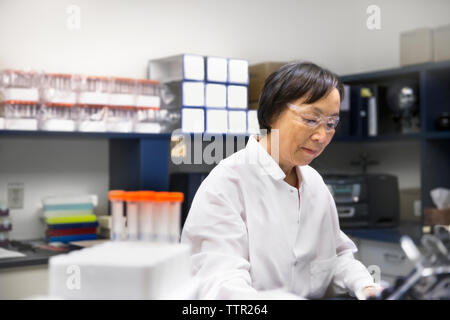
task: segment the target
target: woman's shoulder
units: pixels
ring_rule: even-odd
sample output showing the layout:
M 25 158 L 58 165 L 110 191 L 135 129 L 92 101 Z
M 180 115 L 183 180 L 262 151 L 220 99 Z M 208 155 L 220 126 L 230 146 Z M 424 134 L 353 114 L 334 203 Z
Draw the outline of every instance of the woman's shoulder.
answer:
M 302 175 L 304 176 L 304 178 L 308 184 L 313 184 L 313 185 L 326 187 L 326 185 L 321 174 L 315 169 L 309 165 L 305 165 L 300 167 Z

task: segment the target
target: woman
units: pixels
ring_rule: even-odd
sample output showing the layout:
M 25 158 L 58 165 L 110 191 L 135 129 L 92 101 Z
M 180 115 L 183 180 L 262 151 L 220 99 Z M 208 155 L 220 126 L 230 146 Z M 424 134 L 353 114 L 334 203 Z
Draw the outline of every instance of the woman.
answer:
M 181 242 L 191 244 L 195 276 L 200 282 L 200 299 L 228 299 L 253 297 L 258 293 L 281 288 L 300 297 L 321 298 L 329 287 L 363 298 L 374 293 L 377 287 L 367 270 L 352 254 L 358 250 L 353 242 L 340 230 L 336 208 L 333 198 L 319 173 L 307 164 L 319 156 L 332 139 L 338 120 L 340 104 L 343 98 L 343 85 L 335 74 L 312 63 L 291 63 L 282 67 L 267 78 L 259 100 L 258 118 L 261 130 L 268 133 L 259 137 L 251 136 L 245 148 L 223 160 L 214 168 L 198 189 L 183 229 Z

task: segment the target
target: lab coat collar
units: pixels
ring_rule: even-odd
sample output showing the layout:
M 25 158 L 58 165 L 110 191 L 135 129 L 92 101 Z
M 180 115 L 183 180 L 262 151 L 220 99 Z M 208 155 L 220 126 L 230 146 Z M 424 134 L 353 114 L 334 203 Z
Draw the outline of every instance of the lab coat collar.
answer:
M 274 180 L 283 180 L 286 176 L 284 172 L 279 165 L 269 153 L 259 143 L 256 135 L 251 135 L 247 144 L 246 148 L 247 154 L 252 164 L 257 164 L 261 169 L 263 174 L 267 174 L 271 176 Z M 301 166 L 296 166 L 296 171 L 297 175 L 302 177 L 301 186 L 306 184 L 304 172 L 301 168 Z

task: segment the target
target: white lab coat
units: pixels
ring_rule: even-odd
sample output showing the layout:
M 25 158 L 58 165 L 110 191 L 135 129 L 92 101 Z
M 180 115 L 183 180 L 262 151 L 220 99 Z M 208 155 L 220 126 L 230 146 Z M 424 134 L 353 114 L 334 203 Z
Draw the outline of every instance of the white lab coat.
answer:
M 319 298 L 323 296 L 330 284 L 341 290 L 346 290 L 360 298 L 361 288 L 375 284 L 367 269 L 352 255 L 357 249 L 353 242 L 340 230 L 336 207 L 333 198 L 319 173 L 310 166 L 296 166 L 297 174 L 303 178 L 299 189 L 293 187 L 284 181 L 285 175 L 279 166 L 252 135 L 246 147 L 220 162 L 202 183 L 195 196 L 182 233 L 181 242 L 190 244 L 192 249 L 192 259 L 195 278 L 200 282 L 199 299 L 230 299 L 250 297 L 261 290 L 274 290 L 281 288 L 301 297 L 310 298 Z

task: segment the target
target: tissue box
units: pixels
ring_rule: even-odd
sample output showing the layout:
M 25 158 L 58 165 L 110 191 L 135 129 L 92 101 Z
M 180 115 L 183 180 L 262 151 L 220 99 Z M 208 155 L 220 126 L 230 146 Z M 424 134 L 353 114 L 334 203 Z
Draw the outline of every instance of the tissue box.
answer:
M 439 225 L 450 225 L 450 208 L 446 209 L 429 208 L 425 208 L 424 211 L 424 225 L 428 226 Z

